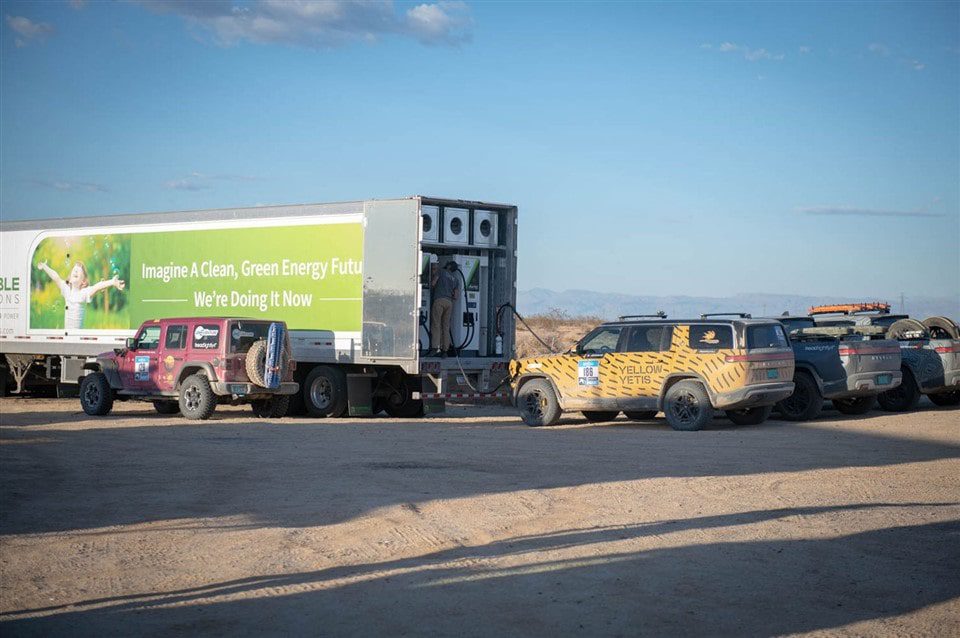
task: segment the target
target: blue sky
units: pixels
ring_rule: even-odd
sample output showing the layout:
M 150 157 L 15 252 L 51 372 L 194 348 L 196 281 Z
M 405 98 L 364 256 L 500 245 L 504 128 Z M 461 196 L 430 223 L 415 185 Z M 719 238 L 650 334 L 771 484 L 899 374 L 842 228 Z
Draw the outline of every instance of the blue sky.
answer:
M 960 296 L 960 3 L 577 4 L 519 3 L 325 3 L 229 2 L 3 2 L 0 34 L 0 210 L 3 220 L 431 194 L 517 203 L 521 211 L 521 288 L 585 289 L 641 294 L 724 295 L 749 292 L 895 297 L 900 294 Z

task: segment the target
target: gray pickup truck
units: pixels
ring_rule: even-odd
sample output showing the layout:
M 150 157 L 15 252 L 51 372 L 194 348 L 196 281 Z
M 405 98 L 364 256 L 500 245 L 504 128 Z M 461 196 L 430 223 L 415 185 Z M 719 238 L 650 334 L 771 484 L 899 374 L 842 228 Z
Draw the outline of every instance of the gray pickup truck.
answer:
M 898 342 L 882 338 L 882 329 L 860 329 L 853 327 L 818 327 L 812 317 L 778 317 L 788 335 L 795 356 L 794 393 L 774 407 L 785 420 L 804 421 L 816 418 L 822 411 L 825 399 L 831 400 L 836 409 L 845 414 L 864 414 L 873 407 L 880 393 L 898 386 L 901 382 L 901 354 Z
M 872 326 L 884 329 L 887 338 L 898 340 L 901 354 L 902 384 L 878 395 L 878 402 L 884 410 L 897 412 L 910 410 L 916 407 L 922 395 L 926 395 L 936 406 L 960 406 L 960 325 L 946 317 L 932 317 L 921 322 L 906 315 L 881 312 L 869 312 L 844 315 L 817 316 L 817 326 L 852 327 Z

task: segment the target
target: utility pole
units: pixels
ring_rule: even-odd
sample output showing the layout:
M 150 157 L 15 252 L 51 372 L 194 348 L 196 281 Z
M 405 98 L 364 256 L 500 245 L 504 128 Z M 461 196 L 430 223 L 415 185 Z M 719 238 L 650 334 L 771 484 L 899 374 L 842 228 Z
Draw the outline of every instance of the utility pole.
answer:
M 900 299 L 901 313 L 906 313 L 905 308 L 905 299 L 904 294 L 902 291 L 900 294 Z

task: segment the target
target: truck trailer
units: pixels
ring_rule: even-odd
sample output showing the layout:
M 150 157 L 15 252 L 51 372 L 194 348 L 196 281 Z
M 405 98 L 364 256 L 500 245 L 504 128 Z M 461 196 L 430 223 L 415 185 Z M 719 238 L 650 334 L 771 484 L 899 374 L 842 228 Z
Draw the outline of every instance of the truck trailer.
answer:
M 514 314 L 502 311 L 516 304 L 517 206 L 422 196 L 408 198 L 7 222 L 0 223 L 0 351 L 4 356 L 2 375 L 18 392 L 33 384 L 48 384 L 67 391 L 91 371 L 97 354 L 122 347 L 144 320 L 184 316 L 233 316 L 286 321 L 301 392 L 295 397 L 294 408 L 316 416 L 370 415 L 383 411 L 402 418 L 443 410 L 446 398 L 497 398 L 514 350 Z M 431 272 L 454 261 L 462 288 L 451 314 L 451 356 L 431 356 Z

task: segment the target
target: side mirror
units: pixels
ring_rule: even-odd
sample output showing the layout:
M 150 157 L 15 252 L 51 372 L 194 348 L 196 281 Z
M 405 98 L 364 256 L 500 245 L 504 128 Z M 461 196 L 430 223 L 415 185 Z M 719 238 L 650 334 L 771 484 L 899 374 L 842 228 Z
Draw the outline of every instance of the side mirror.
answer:
M 136 349 L 136 342 L 135 338 L 131 337 L 128 337 L 125 342 L 126 347 L 128 350 L 135 351 Z

